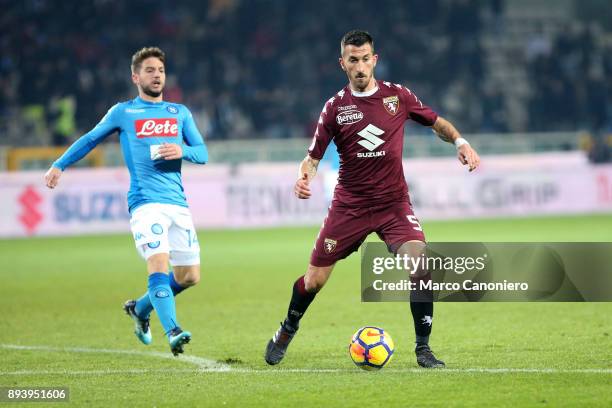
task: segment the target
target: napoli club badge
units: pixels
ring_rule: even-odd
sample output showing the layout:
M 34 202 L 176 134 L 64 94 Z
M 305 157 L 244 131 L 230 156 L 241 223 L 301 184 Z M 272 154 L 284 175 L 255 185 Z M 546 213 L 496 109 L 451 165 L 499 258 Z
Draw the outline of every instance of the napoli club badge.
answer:
M 325 253 L 330 254 L 336 249 L 337 242 L 338 241 L 327 238 L 325 238 L 324 243 L 324 247 Z
M 170 105 L 168 106 L 167 107 L 167 111 L 173 114 L 177 114 L 178 112 L 178 108 L 176 106 Z
M 392 115 L 396 115 L 399 109 L 399 100 L 398 96 L 393 96 L 389 97 L 383 98 L 383 105 L 388 113 Z

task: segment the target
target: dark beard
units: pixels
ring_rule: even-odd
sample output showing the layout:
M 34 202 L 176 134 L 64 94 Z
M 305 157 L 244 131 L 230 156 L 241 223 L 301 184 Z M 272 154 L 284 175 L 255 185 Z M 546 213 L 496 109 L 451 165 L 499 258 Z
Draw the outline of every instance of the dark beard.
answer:
M 368 80 L 363 87 L 360 87 L 355 84 L 354 85 L 357 91 L 360 92 L 364 92 L 366 87 L 369 85 L 370 81 Z M 355 78 L 355 80 L 360 79 L 366 79 L 367 81 L 368 77 L 366 76 L 362 77 Z
M 145 94 L 151 97 L 159 97 L 162 93 L 161 91 L 159 92 L 152 91 L 150 88 L 143 87 L 142 90 Z

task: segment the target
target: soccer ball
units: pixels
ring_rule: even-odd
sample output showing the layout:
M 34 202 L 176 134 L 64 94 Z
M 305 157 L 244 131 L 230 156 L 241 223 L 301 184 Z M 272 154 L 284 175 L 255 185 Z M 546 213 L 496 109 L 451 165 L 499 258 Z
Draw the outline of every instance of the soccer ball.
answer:
M 349 346 L 349 353 L 354 363 L 359 367 L 365 370 L 379 370 L 389 363 L 392 358 L 394 351 L 394 343 L 389 333 L 380 328 L 371 326 L 367 326 L 359 329 L 353 336 Z

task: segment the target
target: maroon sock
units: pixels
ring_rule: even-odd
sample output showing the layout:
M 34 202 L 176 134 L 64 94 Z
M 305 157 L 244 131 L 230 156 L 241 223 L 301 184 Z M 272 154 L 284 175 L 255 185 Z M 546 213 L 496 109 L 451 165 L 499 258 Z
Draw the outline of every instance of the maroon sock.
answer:
M 293 288 L 292 295 L 287 314 L 287 320 L 291 326 L 297 329 L 300 320 L 315 297 L 317 292 L 311 293 L 306 290 L 304 280 L 304 276 L 300 276 L 294 283 Z

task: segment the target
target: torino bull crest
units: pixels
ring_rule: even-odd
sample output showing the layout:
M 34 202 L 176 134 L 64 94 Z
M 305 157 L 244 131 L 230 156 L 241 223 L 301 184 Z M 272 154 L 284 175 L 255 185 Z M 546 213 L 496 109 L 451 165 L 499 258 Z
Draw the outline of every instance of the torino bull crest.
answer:
M 327 238 L 324 241 L 324 248 L 326 253 L 329 254 L 333 253 L 336 248 L 337 244 L 337 242 L 338 241 Z
M 391 96 L 389 97 L 383 98 L 383 105 L 388 113 L 392 115 L 396 115 L 399 109 L 399 97 L 397 96 Z

